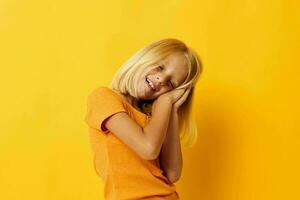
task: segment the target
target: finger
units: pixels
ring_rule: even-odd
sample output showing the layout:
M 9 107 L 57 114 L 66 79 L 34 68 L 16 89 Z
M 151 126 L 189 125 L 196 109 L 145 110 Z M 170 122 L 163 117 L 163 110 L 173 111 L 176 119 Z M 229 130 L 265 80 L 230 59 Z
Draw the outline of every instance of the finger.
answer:
M 183 88 L 179 90 L 179 94 L 183 95 L 185 93 L 185 89 Z
M 191 88 L 188 88 L 185 92 L 183 96 L 185 99 L 189 94 L 189 93 L 191 90 Z
M 175 104 L 175 105 L 178 109 L 186 100 L 190 91 L 191 91 L 192 87 L 187 87 L 189 88 L 185 88 L 185 91 L 183 95 L 179 98 Z
M 189 93 L 187 89 L 184 94 L 179 98 L 175 104 L 177 107 L 180 107 L 186 100 Z
M 190 87 L 186 89 L 185 93 L 189 93 L 191 91 L 191 87 Z
M 186 99 L 188 97 L 189 93 L 190 92 L 186 92 L 184 95 L 184 99 Z

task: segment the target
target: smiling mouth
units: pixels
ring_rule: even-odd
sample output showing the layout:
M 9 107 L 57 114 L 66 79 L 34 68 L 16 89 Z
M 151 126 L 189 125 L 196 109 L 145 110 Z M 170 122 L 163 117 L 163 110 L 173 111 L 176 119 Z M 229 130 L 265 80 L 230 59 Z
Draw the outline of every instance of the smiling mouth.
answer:
M 154 91 L 156 91 L 156 89 L 153 83 L 146 77 L 146 81 L 148 86 Z

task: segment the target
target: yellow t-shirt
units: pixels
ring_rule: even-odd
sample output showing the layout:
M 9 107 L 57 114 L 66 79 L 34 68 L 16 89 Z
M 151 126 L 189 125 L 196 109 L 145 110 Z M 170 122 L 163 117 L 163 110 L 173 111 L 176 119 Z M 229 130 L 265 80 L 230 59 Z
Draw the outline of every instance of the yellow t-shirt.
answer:
M 149 120 L 148 116 L 135 108 L 128 102 L 116 91 L 108 87 L 100 86 L 92 91 L 87 98 L 87 112 L 85 116 L 85 121 L 89 128 L 90 141 L 93 154 L 93 162 L 95 170 L 98 175 L 104 182 L 104 195 L 106 200 L 120 200 L 135 199 L 154 200 L 158 199 L 173 200 L 178 200 L 179 198 L 175 185 L 167 179 L 160 168 L 158 158 L 154 160 L 146 160 L 142 158 L 129 147 L 119 139 L 103 125 L 103 121 L 114 114 L 120 112 L 125 112 L 143 128 Z

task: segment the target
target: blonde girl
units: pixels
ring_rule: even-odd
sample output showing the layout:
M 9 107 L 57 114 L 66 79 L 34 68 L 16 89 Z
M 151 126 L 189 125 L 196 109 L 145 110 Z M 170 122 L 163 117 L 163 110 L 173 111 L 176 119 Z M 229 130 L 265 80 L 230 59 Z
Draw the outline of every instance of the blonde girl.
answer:
M 106 200 L 145 199 L 149 200 L 162 199 L 178 200 L 179 196 L 174 183 L 179 180 L 182 169 L 181 141 L 190 146 L 194 144 L 197 138 L 197 130 L 191 113 L 194 88 L 195 84 L 203 70 L 199 57 L 195 51 L 187 46 L 184 42 L 174 38 L 168 38 L 159 40 L 147 45 L 139 50 L 120 67 L 113 78 L 110 86 L 102 86 L 95 88 L 87 97 L 87 111 L 84 119 L 89 128 L 90 139 L 93 155 L 94 169 L 104 182 L 104 196 Z

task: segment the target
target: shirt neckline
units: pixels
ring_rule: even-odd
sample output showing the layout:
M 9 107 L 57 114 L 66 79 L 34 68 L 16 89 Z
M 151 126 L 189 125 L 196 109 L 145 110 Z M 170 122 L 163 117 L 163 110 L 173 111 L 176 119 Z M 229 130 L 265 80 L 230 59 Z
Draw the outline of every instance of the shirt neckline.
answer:
M 128 105 L 136 112 L 142 115 L 148 119 L 149 118 L 150 118 L 148 115 L 142 112 L 129 103 L 125 98 L 126 97 L 124 97 L 115 90 L 111 88 L 107 87 L 115 93 L 115 94 L 121 98 L 123 102 L 124 102 Z

